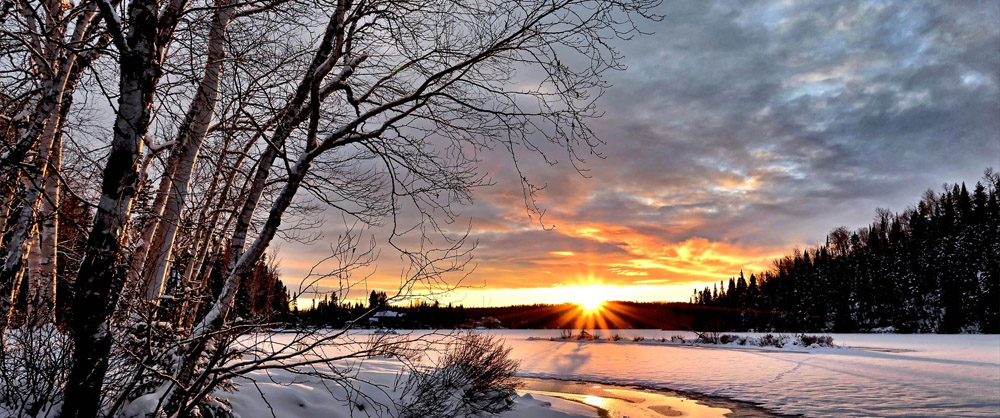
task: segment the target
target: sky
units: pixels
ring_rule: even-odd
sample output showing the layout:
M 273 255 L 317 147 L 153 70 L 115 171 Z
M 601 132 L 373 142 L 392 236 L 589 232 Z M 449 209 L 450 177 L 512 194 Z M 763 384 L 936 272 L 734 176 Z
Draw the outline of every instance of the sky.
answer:
M 552 167 L 536 156 L 522 156 L 520 167 L 544 187 L 537 201 L 546 212 L 542 222 L 527 215 L 516 175 L 508 158 L 489 159 L 482 169 L 496 184 L 476 190 L 473 203 L 458 209 L 457 229 L 470 228 L 470 239 L 478 243 L 462 287 L 439 299 L 466 306 L 569 302 L 596 291 L 609 300 L 687 301 L 693 290 L 738 274 L 766 270 L 773 258 L 823 242 L 827 232 L 840 225 L 853 229 L 869 224 L 878 206 L 902 212 L 929 188 L 939 190 L 944 182 L 976 183 L 987 167 L 1000 167 L 1000 2 L 856 1 L 684 1 L 665 1 L 658 11 L 665 19 L 641 25 L 651 34 L 615 45 L 624 53 L 627 70 L 607 75 L 612 86 L 598 103 L 604 115 L 589 126 L 608 144 L 599 149 L 605 157 L 587 160 L 585 177 L 564 160 Z M 328 251 L 328 243 L 342 221 L 332 211 L 324 237 L 311 245 L 285 242 L 278 252 L 283 278 L 293 289 Z M 369 231 L 382 246 L 376 267 L 353 278 L 368 277 L 354 292 L 397 289 L 403 264 L 385 245 L 384 228 Z M 328 279 L 319 283 L 327 289 L 338 284 Z

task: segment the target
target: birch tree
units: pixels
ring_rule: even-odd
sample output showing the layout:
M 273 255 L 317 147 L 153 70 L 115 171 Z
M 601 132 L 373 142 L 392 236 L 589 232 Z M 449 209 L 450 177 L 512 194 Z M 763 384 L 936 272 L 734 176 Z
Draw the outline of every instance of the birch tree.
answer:
M 73 94 L 81 75 L 99 55 L 104 42 L 95 25 L 96 7 L 92 4 L 74 6 L 60 1 L 33 1 L 4 2 L 1 36 L 10 48 L 7 64 L 11 70 L 4 73 L 3 84 L 15 95 L 7 101 L 22 103 L 21 111 L 15 114 L 9 113 L 4 116 L 13 128 L 9 134 L 12 138 L 0 153 L 0 172 L 8 184 L 20 184 L 12 188 L 4 223 L 9 237 L 4 244 L 3 263 L 0 267 L 0 331 L 5 332 L 12 307 L 11 300 L 21 286 L 27 257 L 32 247 L 32 236 L 38 235 L 40 247 L 36 249 L 33 284 L 39 319 L 49 317 L 53 294 L 45 289 L 54 288 L 56 215 L 59 185 L 56 175 L 61 154 L 61 126 L 72 104 Z M 41 227 L 36 222 L 43 219 Z
M 84 73 L 96 79 L 92 92 L 106 98 L 113 118 L 109 138 L 92 138 L 102 169 L 89 184 L 95 210 L 75 282 L 69 329 L 73 344 L 71 368 L 65 382 L 61 416 L 76 417 L 141 413 L 157 416 L 191 416 L 208 407 L 216 388 L 249 371 L 280 367 L 295 370 L 340 359 L 316 354 L 347 335 L 347 329 L 327 334 L 300 333 L 293 344 L 248 361 L 240 356 L 251 351 L 237 341 L 243 334 L 268 335 L 261 325 L 247 326 L 231 316 L 237 293 L 277 237 L 313 226 L 309 218 L 320 207 L 366 226 L 388 225 L 387 244 L 409 263 L 390 302 L 450 286 L 449 274 L 464 275 L 472 245 L 445 229 L 477 188 L 489 184 L 479 162 L 484 152 L 505 152 L 517 170 L 529 212 L 535 211 L 535 187 L 520 169 L 520 155 L 534 153 L 551 163 L 562 160 L 577 168 L 603 144 L 586 125 L 600 114 L 595 104 L 605 87 L 604 72 L 622 69 L 620 54 L 608 42 L 639 34 L 634 19 L 652 19 L 657 0 L 403 1 L 337 0 L 314 2 L 283 0 L 236 2 L 229 0 L 93 0 L 63 10 L 58 4 L 41 5 L 53 16 L 72 16 L 73 49 L 54 42 L 56 71 L 30 72 L 27 79 L 45 88 L 22 88 L 28 96 L 29 112 L 5 115 L 18 128 L 3 144 L 3 175 L 24 185 L 4 192 L 5 230 L 0 306 L 6 326 L 43 199 L 58 207 L 57 191 L 47 191 L 46 172 L 60 173 L 57 132 L 62 112 L 74 112 L 66 92 Z M 337 267 L 321 277 L 346 279 L 377 262 L 377 246 L 350 227 L 330 248 Z M 7 37 L 23 44 L 23 56 L 35 61 L 35 43 L 49 39 L 32 13 L 10 14 L 3 13 Z M 361 356 L 401 342 L 382 341 L 343 356 Z M 218 293 L 206 286 L 212 276 L 222 280 Z M 45 225 L 35 235 L 40 244 L 51 230 Z M 89 64 L 102 58 L 105 66 L 86 73 Z M 117 78 L 117 88 L 106 86 L 107 77 Z

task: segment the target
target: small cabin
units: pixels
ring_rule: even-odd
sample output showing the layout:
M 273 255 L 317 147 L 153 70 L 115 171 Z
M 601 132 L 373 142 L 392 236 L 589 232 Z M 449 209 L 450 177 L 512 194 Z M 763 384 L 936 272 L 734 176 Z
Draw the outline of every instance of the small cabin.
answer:
M 405 314 L 400 312 L 399 312 L 389 310 L 377 312 L 368 318 L 369 325 L 383 327 L 393 327 L 398 326 Z

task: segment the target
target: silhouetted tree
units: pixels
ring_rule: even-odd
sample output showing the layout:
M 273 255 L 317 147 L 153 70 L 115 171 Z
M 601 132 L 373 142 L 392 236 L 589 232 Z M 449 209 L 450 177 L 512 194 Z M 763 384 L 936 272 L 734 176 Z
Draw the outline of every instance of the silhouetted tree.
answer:
M 725 287 L 696 291 L 692 299 L 697 304 L 741 310 L 740 323 L 728 325 L 733 328 L 766 328 L 778 330 L 851 332 L 857 331 L 936 332 L 1000 332 L 1000 213 L 997 202 L 1000 176 L 989 169 L 970 194 L 964 183 L 944 186 L 940 195 L 929 189 L 918 204 L 899 214 L 879 207 L 872 223 L 853 232 L 844 227 L 835 228 L 827 236 L 824 245 L 801 251 L 774 261 L 774 268 L 757 276 L 752 273 L 749 284 L 745 284 L 742 272 Z M 767 317 L 750 314 L 759 311 L 771 312 Z

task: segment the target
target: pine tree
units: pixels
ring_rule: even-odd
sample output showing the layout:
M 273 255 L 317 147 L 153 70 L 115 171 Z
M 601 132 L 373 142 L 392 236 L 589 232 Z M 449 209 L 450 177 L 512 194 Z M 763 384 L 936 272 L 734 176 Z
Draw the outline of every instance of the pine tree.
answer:
M 998 198 L 1000 176 L 987 169 L 986 177 L 970 193 L 965 184 L 944 185 L 940 195 L 929 189 L 917 204 L 900 214 L 879 208 L 872 224 L 852 232 L 841 226 L 826 236 L 825 244 L 775 260 L 773 268 L 759 275 L 751 274 L 749 283 L 740 275 L 702 292 L 693 299 L 705 304 L 740 308 L 741 312 L 757 309 L 772 312 L 766 325 L 775 330 L 852 332 L 884 329 L 905 332 L 1000 332 L 1000 204 Z M 744 328 L 755 322 L 741 316 Z

